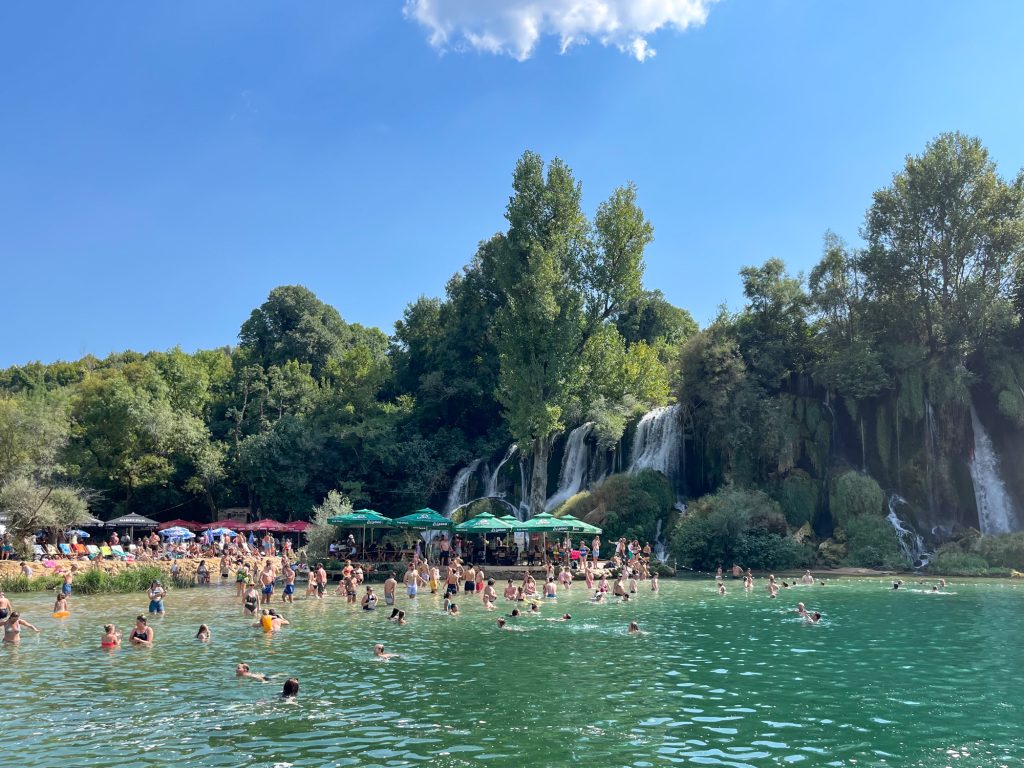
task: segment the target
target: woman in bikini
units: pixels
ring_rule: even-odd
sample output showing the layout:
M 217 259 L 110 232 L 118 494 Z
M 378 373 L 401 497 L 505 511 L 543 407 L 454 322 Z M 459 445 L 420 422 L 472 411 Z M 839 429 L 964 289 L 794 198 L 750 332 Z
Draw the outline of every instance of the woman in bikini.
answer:
M 27 627 L 38 633 L 40 630 L 36 627 L 28 622 L 20 618 L 19 612 L 12 612 L 3 626 L 3 643 L 16 644 L 20 643 L 21 626 Z
M 130 640 L 131 644 L 137 646 L 152 647 L 155 634 L 153 628 L 149 626 L 147 618 L 143 615 L 139 615 L 136 620 L 136 624 L 130 636 Z
M 117 630 L 114 624 L 106 624 L 104 627 L 104 634 L 101 639 L 101 648 L 106 649 L 113 649 L 121 646 L 122 636 L 121 631 Z

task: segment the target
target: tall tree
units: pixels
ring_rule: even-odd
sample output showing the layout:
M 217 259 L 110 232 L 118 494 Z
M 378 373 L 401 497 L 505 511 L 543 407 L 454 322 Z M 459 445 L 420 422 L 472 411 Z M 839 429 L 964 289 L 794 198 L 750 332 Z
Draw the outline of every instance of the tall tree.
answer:
M 499 369 L 498 396 L 513 438 L 534 453 L 529 505 L 534 515 L 543 509 L 547 492 L 547 468 L 552 434 L 563 427 L 563 409 L 586 342 L 607 321 L 613 322 L 629 300 L 640 294 L 644 249 L 654 235 L 637 204 L 633 185 L 618 189 L 598 210 L 592 226 L 581 209 L 581 187 L 565 164 L 556 158 L 545 168 L 541 156 L 527 151 L 518 162 L 513 176 L 513 195 L 506 210 L 508 233 L 497 237 L 485 257 L 494 259 L 494 276 L 500 299 L 495 321 Z

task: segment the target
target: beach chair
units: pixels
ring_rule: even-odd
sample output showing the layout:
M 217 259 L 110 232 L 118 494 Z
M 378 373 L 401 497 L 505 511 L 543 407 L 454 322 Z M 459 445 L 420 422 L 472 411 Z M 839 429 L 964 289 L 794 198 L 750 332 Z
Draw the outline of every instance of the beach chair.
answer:
M 66 543 L 59 543 L 58 546 L 60 553 L 64 556 L 69 558 L 73 556 L 73 552 L 70 545 Z
M 94 560 L 99 558 L 102 556 L 100 550 L 97 546 L 89 544 L 85 547 L 90 560 Z
M 100 545 L 100 551 L 101 555 L 105 558 L 109 558 L 113 557 L 113 553 L 110 546 L 106 544 Z
M 33 555 L 35 560 L 42 560 L 46 554 L 42 546 L 36 543 L 33 547 Z
M 85 557 L 89 557 L 88 551 L 85 545 L 79 543 L 72 546 L 72 549 L 76 555 L 80 558 Z
M 115 557 L 121 560 L 126 560 L 128 556 L 123 549 L 121 545 L 112 545 L 110 549 L 114 557 Z
M 52 544 L 46 544 L 45 549 L 46 553 L 49 557 L 54 558 L 60 557 L 60 551 L 55 548 Z

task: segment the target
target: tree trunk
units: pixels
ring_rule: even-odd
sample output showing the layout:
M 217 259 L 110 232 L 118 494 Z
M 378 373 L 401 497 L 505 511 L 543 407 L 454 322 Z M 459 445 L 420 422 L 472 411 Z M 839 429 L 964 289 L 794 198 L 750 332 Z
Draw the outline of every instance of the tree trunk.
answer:
M 529 505 L 531 518 L 544 510 L 547 498 L 548 466 L 550 451 L 550 440 L 548 435 L 534 440 L 533 446 L 534 462 L 531 483 L 530 501 Z

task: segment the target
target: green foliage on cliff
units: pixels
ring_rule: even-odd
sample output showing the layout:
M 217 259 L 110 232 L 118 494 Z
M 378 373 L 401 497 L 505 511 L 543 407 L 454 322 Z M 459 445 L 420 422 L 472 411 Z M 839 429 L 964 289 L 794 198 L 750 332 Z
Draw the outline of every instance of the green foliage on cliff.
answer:
M 671 533 L 670 549 L 682 565 L 697 570 L 712 571 L 720 566 L 727 569 L 734 564 L 757 569 L 781 569 L 798 567 L 811 563 L 812 551 L 786 535 L 787 525 L 777 503 L 764 493 L 729 485 L 692 503 Z

